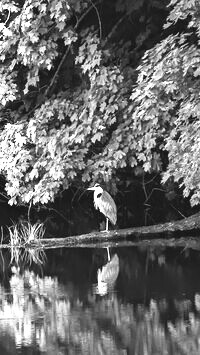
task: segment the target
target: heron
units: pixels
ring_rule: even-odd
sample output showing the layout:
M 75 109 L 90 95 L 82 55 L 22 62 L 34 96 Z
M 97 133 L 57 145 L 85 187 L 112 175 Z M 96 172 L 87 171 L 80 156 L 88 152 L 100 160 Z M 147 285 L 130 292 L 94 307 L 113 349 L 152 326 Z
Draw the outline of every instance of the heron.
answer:
M 102 188 L 99 184 L 95 184 L 94 186 L 87 189 L 88 190 L 94 191 L 94 207 L 100 211 L 106 218 L 106 227 L 105 231 L 107 232 L 109 228 L 109 221 L 114 225 L 116 224 L 117 220 L 117 208 L 115 203 L 113 199 L 109 193 Z M 107 246 L 108 260 L 110 260 L 110 256 L 109 249 Z

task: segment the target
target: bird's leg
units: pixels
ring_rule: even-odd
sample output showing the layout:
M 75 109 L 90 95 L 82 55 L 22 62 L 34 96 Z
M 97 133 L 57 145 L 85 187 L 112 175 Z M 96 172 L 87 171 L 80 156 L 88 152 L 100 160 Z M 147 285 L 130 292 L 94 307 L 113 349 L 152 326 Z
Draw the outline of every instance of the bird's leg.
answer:
M 107 247 L 107 248 L 108 261 L 110 261 L 110 254 L 109 247 Z
M 110 254 L 109 247 L 107 247 L 107 249 L 108 261 L 110 261 Z M 108 225 L 109 221 L 107 217 L 106 219 L 106 233 L 108 230 Z
M 109 222 L 108 218 L 106 218 L 106 233 L 108 230 L 108 222 Z

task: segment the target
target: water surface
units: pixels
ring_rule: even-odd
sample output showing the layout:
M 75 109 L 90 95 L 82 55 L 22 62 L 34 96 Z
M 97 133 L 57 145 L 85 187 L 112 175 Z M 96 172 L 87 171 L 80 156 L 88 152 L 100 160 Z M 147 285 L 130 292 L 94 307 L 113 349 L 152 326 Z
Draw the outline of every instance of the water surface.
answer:
M 14 258 L 10 264 L 10 250 L 5 250 L 0 256 L 0 354 L 57 354 L 146 354 L 150 355 L 175 354 L 200 354 L 200 253 L 196 251 L 169 248 L 160 249 L 128 247 L 130 248 L 111 248 L 111 256 L 115 256 L 115 264 L 113 268 L 106 269 L 107 282 L 103 282 L 97 278 L 99 268 L 108 263 L 106 249 L 69 249 L 65 248 L 48 250 L 43 253 L 28 258 L 21 255 L 17 264 Z

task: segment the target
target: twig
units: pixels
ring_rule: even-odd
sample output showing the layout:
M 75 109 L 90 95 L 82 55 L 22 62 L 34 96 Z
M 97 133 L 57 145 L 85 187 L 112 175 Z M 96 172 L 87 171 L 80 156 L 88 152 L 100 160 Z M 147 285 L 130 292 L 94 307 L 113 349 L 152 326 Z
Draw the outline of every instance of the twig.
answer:
M 113 27 L 109 34 L 108 35 L 104 42 L 104 47 L 113 35 L 114 33 L 117 29 L 117 28 L 121 23 L 127 16 L 127 14 L 125 14 L 125 15 L 121 17 Z
M 9 10 L 7 18 L 4 24 L 5 26 L 8 21 L 10 17 L 11 11 L 9 8 L 8 12 Z
M 2 261 L 3 274 L 4 274 L 5 268 L 5 264 L 3 255 L 2 250 L 2 248 L 0 252 L 0 253 Z M 1 225 L 1 232 L 3 236 L 3 229 Z M 3 239 L 1 237 L 1 245 L 4 244 L 2 243 Z
M 146 199 L 144 203 L 148 200 L 148 196 L 146 190 L 144 179 L 144 174 L 143 172 L 142 179 L 142 186 L 145 196 Z
M 53 208 L 48 208 L 48 210 L 51 210 L 55 212 L 67 222 L 67 223 L 72 224 L 74 224 L 72 222 L 67 219 L 64 215 L 57 210 Z
M 186 216 L 181 213 L 176 207 L 171 204 L 169 205 L 184 218 L 186 218 Z
M 155 180 L 155 179 L 158 175 L 157 173 L 153 178 L 148 181 L 147 180 L 144 184 L 146 185 L 150 183 Z
M 44 94 L 44 98 L 46 98 L 57 77 L 60 70 L 69 52 L 71 48 L 71 45 L 69 45 L 69 46 L 65 52 L 60 62 L 52 79 L 51 80 L 51 81 Z M 36 105 L 36 107 L 35 110 L 37 107 Z
M 90 0 L 90 1 L 96 12 L 98 18 L 99 26 L 99 31 L 100 41 L 102 38 L 102 26 L 100 16 L 98 10 L 96 6 L 93 2 L 92 0 Z
M 1 225 L 1 240 L 0 244 L 2 244 L 3 240 L 3 227 Z
M 0 193 L 0 195 L 1 195 L 6 199 L 8 200 L 8 197 L 2 193 Z M 3 202 L 3 201 L 2 200 L 2 202 Z
M 28 220 L 30 224 L 30 213 L 32 202 L 32 201 L 31 199 L 28 209 Z
M 86 16 L 91 10 L 94 6 L 95 5 L 95 6 L 102 2 L 102 0 L 100 0 L 98 1 L 94 4 L 90 6 L 78 20 L 74 28 L 77 29 L 79 25 Z
M 74 194 L 71 202 L 72 206 L 76 197 L 79 193 L 80 189 L 81 190 L 83 189 L 79 187 Z M 78 201 L 80 198 L 79 196 L 79 198 Z M 82 197 L 82 194 L 81 195 Z
M 160 192 L 165 192 L 165 190 L 160 188 L 153 188 L 150 193 L 147 197 L 145 201 L 144 200 L 144 204 L 148 201 L 154 191 L 155 190 L 162 191 Z

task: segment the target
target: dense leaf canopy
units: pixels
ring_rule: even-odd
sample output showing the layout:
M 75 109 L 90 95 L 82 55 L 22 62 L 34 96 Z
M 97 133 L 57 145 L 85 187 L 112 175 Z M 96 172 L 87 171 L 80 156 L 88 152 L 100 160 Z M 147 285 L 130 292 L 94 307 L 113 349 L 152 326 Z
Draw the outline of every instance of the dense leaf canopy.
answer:
M 151 0 L 117 1 L 67 0 L 2 0 L 0 6 L 0 125 L 1 129 L 0 142 L 0 172 L 6 179 L 6 190 L 10 204 L 21 203 L 46 203 L 53 200 L 61 188 L 66 189 L 72 184 L 87 184 L 93 181 L 105 181 L 108 185 L 113 177 L 115 182 L 118 170 L 130 167 L 134 172 L 139 167 L 145 172 L 160 172 L 163 176 L 163 183 L 172 177 L 184 187 L 184 196 L 190 196 L 192 205 L 200 203 L 200 143 L 200 101 L 199 97 L 200 53 L 200 5 L 198 0 L 175 0 L 167 1 Z M 168 154 L 167 167 L 162 160 L 163 152 Z

